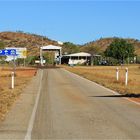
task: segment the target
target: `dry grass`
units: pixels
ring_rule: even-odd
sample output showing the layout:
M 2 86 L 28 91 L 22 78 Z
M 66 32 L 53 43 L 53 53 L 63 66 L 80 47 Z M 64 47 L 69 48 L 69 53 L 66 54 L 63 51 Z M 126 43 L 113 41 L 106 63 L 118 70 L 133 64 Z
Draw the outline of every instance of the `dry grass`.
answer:
M 18 99 L 20 94 L 21 94 L 22 90 L 25 86 L 35 74 L 36 73 L 36 69 L 26 68 L 27 69 L 19 68 L 16 70 L 15 85 L 15 89 L 11 89 L 11 73 L 12 69 L 10 68 L 0 68 L 0 121 L 4 120 L 5 118 L 6 113 L 11 109 L 11 107 L 16 100 Z
M 84 67 L 79 67 L 81 66 L 73 67 L 67 67 L 65 66 L 66 69 L 72 72 L 82 76 L 90 80 L 100 84 L 104 86 L 114 90 L 120 93 L 125 94 L 140 94 L 140 65 L 128 65 L 130 66 L 125 66 L 121 67 L 121 66 L 118 67 L 120 71 L 119 74 L 119 81 L 116 80 L 116 66 L 102 66 Z M 129 75 L 128 86 L 125 86 L 125 68 L 128 67 L 129 71 Z

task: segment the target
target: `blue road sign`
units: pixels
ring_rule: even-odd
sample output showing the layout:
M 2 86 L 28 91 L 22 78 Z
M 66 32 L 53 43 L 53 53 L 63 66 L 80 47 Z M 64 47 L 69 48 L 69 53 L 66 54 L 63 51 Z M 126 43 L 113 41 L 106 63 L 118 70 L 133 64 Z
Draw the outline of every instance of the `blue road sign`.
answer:
M 0 50 L 0 56 L 16 56 L 17 54 L 16 53 L 16 49 L 2 49 L 4 50 Z

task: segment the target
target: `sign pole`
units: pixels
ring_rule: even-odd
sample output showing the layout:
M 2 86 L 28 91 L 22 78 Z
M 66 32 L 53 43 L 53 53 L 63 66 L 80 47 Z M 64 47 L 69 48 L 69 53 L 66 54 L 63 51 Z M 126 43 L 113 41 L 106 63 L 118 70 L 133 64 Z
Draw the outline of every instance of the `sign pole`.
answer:
M 24 68 L 25 66 L 25 57 L 24 59 Z
M 15 61 L 15 55 L 13 55 L 13 71 L 15 75 L 16 66 Z

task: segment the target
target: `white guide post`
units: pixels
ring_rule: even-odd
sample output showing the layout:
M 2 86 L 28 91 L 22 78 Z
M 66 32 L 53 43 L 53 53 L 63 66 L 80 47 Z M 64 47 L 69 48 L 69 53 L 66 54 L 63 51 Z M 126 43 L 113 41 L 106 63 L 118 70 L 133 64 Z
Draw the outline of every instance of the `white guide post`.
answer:
M 40 46 L 40 63 L 42 67 L 43 65 L 43 59 L 42 52 L 42 48 Z
M 116 71 L 116 78 L 118 82 L 119 79 L 119 68 L 117 66 Z
M 128 68 L 126 68 L 125 71 L 126 71 L 125 76 L 125 84 L 127 87 L 128 81 Z
M 11 75 L 12 79 L 11 88 L 14 89 L 14 72 L 12 72 Z
M 60 52 L 59 61 L 60 66 L 61 65 L 61 61 L 62 55 L 62 50 L 60 48 Z

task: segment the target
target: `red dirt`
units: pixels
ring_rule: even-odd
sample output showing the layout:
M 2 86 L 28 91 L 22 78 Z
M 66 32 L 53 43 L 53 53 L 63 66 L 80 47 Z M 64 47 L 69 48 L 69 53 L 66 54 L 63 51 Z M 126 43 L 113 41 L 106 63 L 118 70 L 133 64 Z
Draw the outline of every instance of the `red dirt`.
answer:
M 36 75 L 37 71 L 37 69 L 29 68 L 18 68 L 15 70 L 16 76 L 21 77 L 31 77 Z M 5 72 L 6 75 L 10 75 L 12 71 L 12 69 L 3 69 L 1 70 L 4 75 Z
M 22 76 L 20 77 L 24 76 L 27 77 L 25 76 L 31 77 L 36 75 L 37 71 L 36 69 L 28 69 L 24 71 L 23 69 L 23 71 L 21 70 L 16 71 L 16 75 L 18 76 Z
M 131 100 L 136 102 L 140 103 L 140 98 L 131 98 Z

